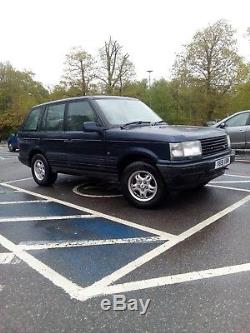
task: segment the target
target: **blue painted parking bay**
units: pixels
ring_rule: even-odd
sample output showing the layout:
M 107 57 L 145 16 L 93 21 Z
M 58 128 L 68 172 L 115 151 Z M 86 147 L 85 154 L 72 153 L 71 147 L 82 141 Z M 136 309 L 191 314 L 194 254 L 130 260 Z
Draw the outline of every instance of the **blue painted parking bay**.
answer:
M 83 287 L 90 285 L 120 268 L 163 243 L 164 241 L 160 240 L 136 242 L 105 244 L 105 241 L 114 240 L 144 239 L 157 236 L 155 234 L 104 218 L 92 216 L 80 210 L 52 201 L 47 201 L 32 195 L 21 192 L 0 189 L 0 230 L 0 234 L 19 246 L 26 246 L 31 248 L 24 248 L 36 258 L 60 274 Z M 82 246 L 81 243 L 87 242 L 104 241 L 104 244 Z M 55 244 L 65 242 L 67 246 L 47 248 L 46 244 Z M 46 245 L 43 249 L 33 249 L 32 247 L 38 244 Z M 19 201 L 28 201 L 20 204 L 15 202 L 8 204 L 1 204 L 1 202 Z M 46 218 L 46 220 L 38 220 L 39 217 Z M 75 247 L 70 245 L 76 241 Z M 54 217 L 60 217 L 59 221 Z M 39 199 L 38 203 L 33 201 Z M 19 222 L 18 218 L 23 218 Z

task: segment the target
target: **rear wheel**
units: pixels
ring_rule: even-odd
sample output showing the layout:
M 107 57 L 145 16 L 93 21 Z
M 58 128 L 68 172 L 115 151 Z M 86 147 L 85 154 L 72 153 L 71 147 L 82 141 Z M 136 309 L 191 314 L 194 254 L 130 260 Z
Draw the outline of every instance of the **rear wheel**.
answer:
M 36 183 L 41 186 L 47 186 L 51 185 L 56 181 L 57 177 L 57 173 L 52 172 L 51 167 L 50 167 L 48 162 L 45 157 L 41 154 L 37 154 L 32 158 L 31 167 L 33 177 Z
M 10 151 L 11 152 L 15 152 L 16 150 L 10 142 L 8 145 L 9 152 Z
M 165 185 L 157 169 L 152 165 L 148 163 L 144 162 L 133 162 L 125 168 L 122 174 L 121 180 L 121 184 L 123 193 L 127 200 L 137 207 L 142 208 L 151 208 L 156 206 L 160 203 L 163 198 L 165 190 Z

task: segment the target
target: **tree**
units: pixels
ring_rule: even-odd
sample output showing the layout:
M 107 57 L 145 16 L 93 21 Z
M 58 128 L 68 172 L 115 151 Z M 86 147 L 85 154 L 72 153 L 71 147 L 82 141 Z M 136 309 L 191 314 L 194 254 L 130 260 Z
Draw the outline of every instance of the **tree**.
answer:
M 250 27 L 248 27 L 247 32 L 247 36 L 250 42 Z
M 235 38 L 235 32 L 231 26 L 223 20 L 220 20 L 200 31 L 195 34 L 191 43 L 185 46 L 183 51 L 177 55 L 173 70 L 174 76 L 180 83 L 180 85 L 184 85 L 198 87 L 204 95 L 205 104 L 203 110 L 209 120 L 213 118 L 219 100 L 221 100 L 221 96 L 226 94 L 237 84 L 245 80 L 247 73 L 247 67 L 244 63 L 242 57 L 238 56 L 237 46 L 237 42 Z
M 122 95 L 123 89 L 126 84 L 134 77 L 135 73 L 134 67 L 133 63 L 129 59 L 129 54 L 124 52 L 123 51 L 123 47 L 115 40 L 110 37 L 108 41 L 106 41 L 104 46 L 99 51 L 100 64 L 98 77 L 104 84 L 104 89 L 107 94 L 111 94 L 117 91 Z
M 20 124 L 24 116 L 33 105 L 39 104 L 48 100 L 49 94 L 42 84 L 34 79 L 34 74 L 27 71 L 20 71 L 13 68 L 11 64 L 7 62 L 8 63 L 0 63 L 0 136 L 6 135 L 11 131 L 16 129 Z
M 73 88 L 78 91 L 78 94 L 85 95 L 89 93 L 90 89 L 91 82 L 93 81 L 96 76 L 95 71 L 96 67 L 96 63 L 92 55 L 87 52 L 79 47 L 74 47 L 66 57 L 64 74 L 64 78 L 62 82 L 68 89 Z

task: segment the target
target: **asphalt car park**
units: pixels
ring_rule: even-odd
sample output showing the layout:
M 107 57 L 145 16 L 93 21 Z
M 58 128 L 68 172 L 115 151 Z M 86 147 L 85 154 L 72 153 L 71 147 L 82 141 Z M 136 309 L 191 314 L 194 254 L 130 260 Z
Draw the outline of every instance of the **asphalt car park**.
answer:
M 172 193 L 161 207 L 150 210 L 136 209 L 126 202 L 114 184 L 99 184 L 82 177 L 60 176 L 54 186 L 40 189 L 30 177 L 29 169 L 19 164 L 15 157 L 0 161 L 0 332 L 188 332 L 249 332 L 250 322 L 249 306 L 250 268 L 249 223 L 250 201 L 250 172 L 248 163 L 236 162 L 228 169 L 225 175 L 212 181 L 203 190 Z M 129 299 L 151 299 L 146 315 L 140 315 L 139 311 L 113 311 L 104 311 L 101 307 L 101 301 L 106 298 L 113 302 L 113 295 L 124 295 Z

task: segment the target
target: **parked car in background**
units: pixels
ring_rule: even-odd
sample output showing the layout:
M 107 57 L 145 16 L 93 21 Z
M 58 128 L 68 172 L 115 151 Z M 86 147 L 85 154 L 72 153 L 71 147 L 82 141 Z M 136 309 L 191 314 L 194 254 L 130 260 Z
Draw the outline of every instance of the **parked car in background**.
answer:
M 41 186 L 47 186 L 52 184 L 56 181 L 57 173 L 94 176 L 101 179 L 109 178 L 120 182 L 124 196 L 135 206 L 144 208 L 156 206 L 170 189 L 200 188 L 213 179 L 223 174 L 228 166 L 234 159 L 231 149 L 229 136 L 222 130 L 210 127 L 170 126 L 142 102 L 134 98 L 99 96 L 88 96 L 51 102 L 33 107 L 20 129 L 19 134 L 20 149 L 19 160 L 31 168 L 34 180 Z
M 212 126 L 214 127 L 224 129 L 229 136 L 230 136 L 232 148 L 237 149 L 250 149 L 250 110 L 246 110 L 246 111 L 239 112 L 232 115 L 222 120 L 214 125 Z
M 8 141 L 8 148 L 10 152 L 13 152 L 17 150 L 18 149 L 19 149 L 18 135 L 17 133 L 13 133 L 9 136 Z

